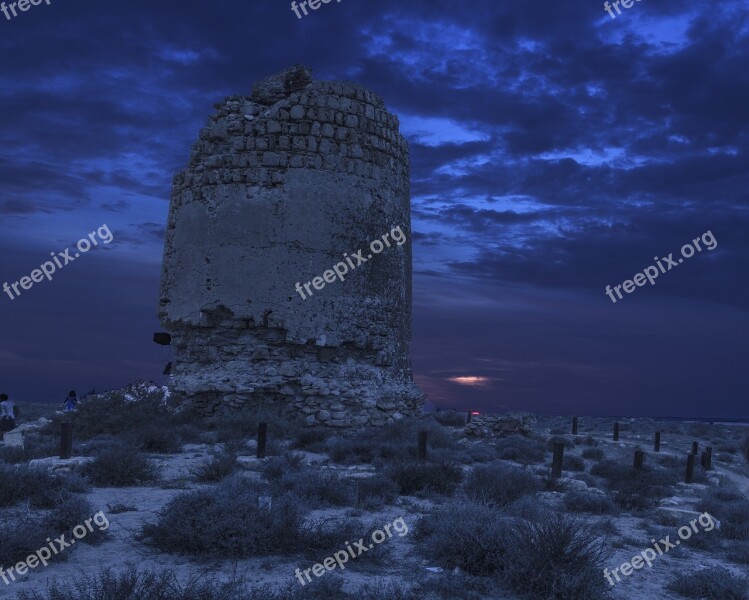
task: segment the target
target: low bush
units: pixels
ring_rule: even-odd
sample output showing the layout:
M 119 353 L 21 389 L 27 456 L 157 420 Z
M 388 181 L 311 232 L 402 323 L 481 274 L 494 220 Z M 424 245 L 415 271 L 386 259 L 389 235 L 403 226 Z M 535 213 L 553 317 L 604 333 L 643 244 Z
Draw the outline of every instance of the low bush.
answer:
M 739 450 L 739 445 L 735 443 L 715 442 L 714 452 L 723 452 L 731 454 L 737 453 Z
M 0 449 L 0 463 L 15 464 L 24 463 L 29 462 L 24 448 L 2 446 Z
M 490 578 L 472 576 L 465 573 L 443 573 L 438 576 L 429 576 L 425 579 L 418 582 L 408 595 L 395 598 L 399 600 L 420 600 L 424 599 L 435 600 L 485 600 L 489 598 L 503 598 L 504 590 L 500 588 L 497 582 Z M 389 596 L 381 596 L 376 599 L 389 598 Z
M 71 476 L 53 475 L 43 468 L 23 465 L 8 465 L 0 462 L 0 508 L 9 507 L 21 502 L 28 502 L 31 507 L 38 508 L 52 508 L 70 498 L 73 494 L 88 491 L 79 478 Z
M 197 481 L 205 483 L 214 483 L 222 480 L 235 472 L 238 468 L 237 457 L 234 452 L 223 452 L 215 453 L 210 460 L 200 465 L 193 470 L 193 474 Z
M 342 437 L 332 437 L 327 440 L 325 448 L 333 461 L 342 464 L 372 464 L 377 460 L 392 461 L 398 457 L 416 459 L 416 448 L 409 444 L 398 444 L 391 442 L 378 445 L 367 439 Z
M 492 575 L 503 570 L 507 554 L 512 551 L 504 542 L 512 521 L 495 507 L 470 501 L 448 503 L 419 520 L 414 531 L 414 538 L 418 544 L 420 552 L 427 558 L 445 569 L 452 570 L 457 567 L 463 572 L 476 576 L 485 576 Z
M 318 579 L 313 577 L 313 583 L 302 587 L 296 581 L 285 586 L 271 585 L 251 587 L 237 578 L 225 583 L 202 573 L 191 574 L 183 584 L 172 570 L 153 571 L 138 571 L 133 567 L 124 572 L 120 573 L 107 569 L 96 575 L 84 575 L 66 583 L 53 581 L 44 592 L 19 592 L 19 600 L 329 600 L 333 598 L 344 600 L 379 600 L 384 597 L 393 600 L 417 600 L 418 596 L 400 586 L 383 582 L 368 583 L 351 593 L 342 592 L 343 579 L 331 575 Z
M 355 501 L 355 488 L 353 482 L 332 471 L 327 471 L 314 468 L 306 467 L 295 471 L 283 473 L 280 477 L 271 481 L 272 494 L 276 496 L 291 494 L 306 501 L 311 506 L 316 508 L 328 506 L 343 506 L 352 505 Z
M 520 498 L 509 504 L 501 509 L 503 514 L 509 517 L 513 517 L 526 520 L 538 521 L 547 515 L 549 510 L 553 509 L 554 503 L 547 503 L 542 497 L 528 495 Z
M 339 506 L 354 506 L 371 510 L 381 507 L 385 504 L 394 502 L 398 497 L 399 487 L 393 480 L 382 475 L 375 475 L 371 477 L 352 479 L 344 477 L 335 472 L 309 468 L 304 468 L 299 470 L 285 473 L 271 482 L 271 490 L 274 495 L 291 494 L 305 501 L 312 507 Z
M 747 587 L 749 583 L 746 578 L 736 576 L 726 569 L 721 567 L 712 567 L 696 572 L 681 573 L 669 583 L 668 589 L 688 598 L 711 600 L 748 600 Z
M 680 457 L 669 455 L 662 455 L 657 458 L 657 463 L 662 466 L 669 469 L 680 469 L 678 468 L 686 469 L 687 462 L 686 457 Z
M 385 581 L 379 581 L 374 583 L 367 583 L 360 587 L 350 598 L 358 600 L 381 600 L 385 598 L 389 600 L 415 600 L 426 597 L 421 595 L 416 595 L 416 591 L 406 588 L 401 584 L 384 582 Z
M 430 449 L 460 450 L 461 446 L 457 443 L 457 439 L 452 432 L 433 420 L 421 420 L 410 419 L 388 424 L 382 427 L 365 429 L 350 437 L 332 437 L 327 440 L 326 449 L 334 461 L 344 464 L 374 464 L 413 460 L 417 457 L 417 448 L 418 432 L 424 430 L 428 432 L 428 445 Z
M 302 422 L 298 415 L 285 415 L 275 408 L 258 406 L 239 410 L 229 410 L 218 413 L 206 422 L 211 429 L 216 432 L 218 441 L 223 442 L 239 442 L 249 439 L 256 439 L 260 423 L 266 423 L 269 440 L 288 439 L 290 434 L 294 434 L 302 429 Z
M 141 538 L 148 544 L 168 553 L 235 558 L 276 554 L 289 554 L 299 550 L 303 520 L 302 506 L 297 499 L 291 497 L 273 498 L 263 495 L 260 485 L 244 478 L 232 477 L 212 488 L 183 493 L 171 500 L 161 512 L 156 522 L 144 526 Z
M 491 462 L 497 458 L 495 450 L 486 444 L 480 443 L 466 445 L 463 449 L 461 454 L 466 457 L 461 461 L 467 464 Z M 453 453 L 456 451 L 449 451 Z
M 692 534 L 688 542 L 690 549 L 698 549 L 712 555 L 720 553 L 725 543 L 721 537 L 717 527 L 708 530 L 703 527 L 699 530 L 699 534 Z M 678 525 L 683 525 L 683 522 Z
M 465 495 L 473 501 L 504 506 L 523 496 L 535 493 L 541 489 L 541 484 L 532 474 L 525 470 L 500 463 L 475 467 L 467 476 L 462 488 Z
M 674 490 L 674 486 L 679 479 L 675 471 L 645 466 L 643 470 L 634 470 L 632 465 L 621 462 L 607 460 L 595 464 L 590 471 L 592 475 L 603 478 L 611 491 L 617 505 L 626 510 L 642 511 L 654 507 L 664 498 L 672 494 Z
M 84 466 L 82 472 L 97 487 L 118 487 L 135 486 L 158 479 L 158 471 L 154 464 L 136 449 L 122 443 L 117 443 L 103 450 L 94 460 Z
M 602 460 L 604 457 L 604 451 L 599 448 L 587 448 L 582 451 L 583 458 L 594 460 Z
M 599 442 L 594 438 L 590 434 L 583 439 L 575 438 L 575 445 L 585 445 L 590 447 L 594 447 L 598 446 Z
M 377 474 L 371 477 L 359 478 L 354 481 L 355 493 L 355 506 L 371 510 L 379 509 L 386 504 L 392 504 L 398 499 L 399 491 L 398 485 L 390 479 L 382 475 Z
M 732 562 L 737 563 L 735 564 L 749 565 L 749 543 L 733 541 L 729 545 L 726 552 L 726 557 Z
M 327 575 L 319 579 L 313 576 L 313 584 L 308 583 L 304 588 L 296 581 L 280 588 L 276 585 L 270 585 L 250 590 L 245 600 L 310 600 L 353 599 L 357 596 L 347 594 L 342 591 L 343 579 L 337 576 Z M 375 600 L 369 598 L 363 600 Z
M 564 502 L 567 509 L 572 512 L 585 512 L 599 515 L 606 514 L 613 514 L 618 512 L 617 507 L 608 495 L 599 491 L 585 490 L 587 491 L 570 491 L 565 496 Z
M 360 539 L 371 540 L 372 532 L 378 527 L 372 527 L 367 531 L 365 526 L 360 520 L 340 517 L 319 518 L 303 524 L 298 531 L 297 540 L 297 551 L 302 553 L 311 561 L 318 562 L 322 557 L 331 555 L 335 552 L 344 549 L 344 541 L 355 541 Z M 372 548 L 357 556 L 357 564 L 365 561 L 371 563 L 381 562 L 388 552 L 388 547 L 384 544 L 374 544 Z
M 8 447 L 4 446 L 0 447 L 0 462 L 12 464 L 20 464 L 27 463 L 34 459 L 51 457 L 59 455 L 59 439 L 34 433 L 29 433 L 24 436 L 24 447 Z
M 264 477 L 270 481 L 278 480 L 285 474 L 289 472 L 296 472 L 302 469 L 304 457 L 301 453 L 295 452 L 290 452 L 283 455 L 267 458 L 261 468 L 261 472 Z
M 743 541 L 749 541 L 749 500 L 737 490 L 731 487 L 709 488 L 697 505 L 697 510 L 707 512 L 721 522 L 720 533 L 725 539 Z
M 143 452 L 163 454 L 177 453 L 181 452 L 182 446 L 182 439 L 176 432 L 176 427 L 166 427 L 159 423 L 152 421 L 137 428 L 130 434 L 126 436 L 128 442 Z
M 302 449 L 314 452 L 321 452 L 325 450 L 325 441 L 332 436 L 328 430 L 320 428 L 305 428 L 298 431 L 292 439 L 291 448 L 296 449 Z
M 523 464 L 530 464 L 543 462 L 546 458 L 547 448 L 543 442 L 516 435 L 498 440 L 496 444 L 497 457 L 504 460 L 509 460 Z
M 593 533 L 580 521 L 564 516 L 550 513 L 541 521 L 517 520 L 509 530 L 506 543 L 513 550 L 505 555 L 505 569 L 502 577 L 519 593 L 532 598 L 552 598 L 556 600 L 600 600 L 609 587 L 601 574 L 607 553 L 603 540 Z
M 121 503 L 116 503 L 113 505 L 107 504 L 107 512 L 110 514 L 119 514 L 127 512 L 137 512 L 138 509 L 134 506 Z
M 707 438 L 712 436 L 716 427 L 708 423 L 700 422 L 694 422 L 687 425 L 687 430 L 691 436 L 698 438 Z
M 547 445 L 548 451 L 553 451 L 554 447 L 557 443 L 562 443 L 565 447 L 565 449 L 569 449 L 574 448 L 575 445 L 573 436 L 567 436 L 555 435 L 548 440 Z
M 742 451 L 742 453 L 746 461 L 749 462 L 749 434 L 747 434 L 743 444 Z
M 397 463 L 391 466 L 387 473 L 398 487 L 400 494 L 411 495 L 421 492 L 430 492 L 447 495 L 452 494 L 455 489 L 461 482 L 463 478 L 463 473 L 460 467 L 452 463 L 412 462 L 408 463 Z
M 49 544 L 47 540 L 53 532 L 47 530 L 38 519 L 27 516 L 12 518 L 4 514 L 0 518 L 0 567 L 15 565 Z M 64 559 L 64 554 L 53 555 L 55 560 Z
M 538 518 L 527 519 L 509 515 L 495 507 L 486 504 L 470 501 L 448 503 L 418 521 L 414 534 L 420 552 L 428 559 L 448 570 L 458 569 L 473 576 L 496 576 L 520 594 L 533 598 L 552 598 L 556 600 L 599 600 L 606 592 L 607 585 L 601 575 L 606 552 L 603 540 L 577 520 L 543 511 Z
M 54 416 L 51 424 L 46 427 L 46 431 L 55 434 L 59 433 L 60 421 L 72 421 L 77 440 L 87 440 L 101 435 L 130 436 L 142 429 L 147 429 L 157 422 L 161 428 L 167 430 L 176 423 L 176 416 L 162 404 L 163 392 L 160 388 L 139 383 L 119 390 L 93 395 L 80 401 L 76 411 Z
M 45 592 L 20 592 L 18 600 L 214 600 L 259 600 L 273 596 L 255 595 L 239 582 L 222 583 L 204 575 L 191 575 L 186 582 L 181 583 L 173 571 L 138 571 L 132 567 L 121 574 L 108 569 L 102 571 L 97 575 L 81 576 L 70 582 L 64 583 L 53 580 Z
M 431 462 L 448 462 L 457 463 L 465 465 L 472 465 L 476 463 L 494 462 L 497 458 L 495 449 L 488 445 L 479 442 L 465 445 L 460 450 L 440 448 L 431 448 L 428 452 L 428 457 Z
M 68 539 L 73 538 L 72 530 L 79 525 L 86 527 L 86 536 L 79 540 L 85 543 L 94 545 L 103 542 L 108 536 L 108 525 L 106 521 L 101 527 L 93 520 L 98 511 L 84 497 L 76 496 L 67 500 L 48 513 L 44 519 L 44 526 L 48 533 L 53 532 L 58 535 L 65 533 Z M 89 519 L 89 527 L 85 526 Z
M 586 468 L 584 460 L 580 457 L 572 454 L 567 453 L 563 458 L 563 471 L 579 472 L 583 472 Z

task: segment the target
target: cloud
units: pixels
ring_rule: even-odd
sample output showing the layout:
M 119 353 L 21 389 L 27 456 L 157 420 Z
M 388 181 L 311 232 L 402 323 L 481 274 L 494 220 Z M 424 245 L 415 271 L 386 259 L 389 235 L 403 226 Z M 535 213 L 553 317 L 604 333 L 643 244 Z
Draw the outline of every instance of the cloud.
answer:
M 18 215 L 31 214 L 37 212 L 37 207 L 33 202 L 25 200 L 7 200 L 0 202 L 0 214 L 11 215 Z

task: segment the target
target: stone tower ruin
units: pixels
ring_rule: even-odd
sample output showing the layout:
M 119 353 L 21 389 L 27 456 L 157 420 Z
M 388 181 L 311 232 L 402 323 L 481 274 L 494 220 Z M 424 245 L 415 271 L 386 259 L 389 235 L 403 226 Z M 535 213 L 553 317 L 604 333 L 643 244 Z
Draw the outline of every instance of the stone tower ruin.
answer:
M 377 425 L 420 412 L 424 393 L 413 383 L 409 355 L 411 332 L 411 253 L 408 143 L 398 131 L 398 118 L 387 111 L 380 96 L 355 84 L 312 80 L 309 69 L 295 67 L 256 83 L 250 96 L 232 96 L 219 105 L 194 145 L 187 168 L 175 176 L 167 225 L 158 316 L 171 339 L 174 356 L 170 386 L 174 395 L 210 414 L 222 408 L 268 405 L 304 415 L 307 424 L 338 427 Z M 328 276 L 321 290 L 319 276 L 363 248 L 362 257 L 371 256 L 370 243 L 399 226 L 407 239 L 402 245 L 393 244 L 331 283 Z M 296 292 L 297 284 L 317 279 L 312 296 Z

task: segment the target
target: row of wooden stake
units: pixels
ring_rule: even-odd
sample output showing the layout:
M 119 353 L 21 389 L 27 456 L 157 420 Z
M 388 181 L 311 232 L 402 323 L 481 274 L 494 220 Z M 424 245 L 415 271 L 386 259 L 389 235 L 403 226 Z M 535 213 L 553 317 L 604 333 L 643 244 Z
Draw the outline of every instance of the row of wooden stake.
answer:
M 554 444 L 552 463 L 552 477 L 557 478 L 561 476 L 563 460 L 564 444 L 560 442 Z M 689 484 L 693 482 L 695 462 L 699 449 L 699 443 L 693 440 L 691 452 L 687 456 L 687 461 L 685 477 L 685 482 Z M 701 466 L 706 470 L 712 470 L 712 447 L 708 447 L 702 453 L 700 459 Z M 634 470 L 640 470 L 644 469 L 645 455 L 644 451 L 637 449 L 634 453 Z M 654 438 L 654 450 L 656 453 L 660 452 L 661 444 L 661 431 L 656 431 Z M 615 421 L 613 429 L 613 441 L 619 441 L 620 425 Z M 577 436 L 578 430 L 578 417 L 574 416 L 572 420 L 572 434 Z
M 61 432 L 60 459 L 69 459 L 72 455 L 73 428 L 70 422 L 62 422 Z M 553 447 L 552 468 L 552 477 L 557 478 L 561 476 L 563 465 L 564 443 L 556 442 Z M 259 423 L 258 430 L 256 454 L 258 459 L 266 458 L 267 436 L 267 423 Z M 685 479 L 686 483 L 692 483 L 694 473 L 695 459 L 700 445 L 695 440 L 692 445 L 692 451 L 687 457 L 687 465 Z M 424 461 L 427 456 L 428 431 L 422 430 L 418 432 L 418 459 Z M 712 470 L 712 448 L 708 446 L 701 456 L 701 466 L 706 470 Z M 634 470 L 640 470 L 644 469 L 645 455 L 643 450 L 634 450 Z M 654 447 L 654 452 L 660 452 L 661 440 L 661 431 L 655 432 Z M 572 426 L 572 434 L 577 436 L 578 426 L 578 417 L 573 417 Z M 617 421 L 614 425 L 614 442 L 619 440 L 619 425 Z

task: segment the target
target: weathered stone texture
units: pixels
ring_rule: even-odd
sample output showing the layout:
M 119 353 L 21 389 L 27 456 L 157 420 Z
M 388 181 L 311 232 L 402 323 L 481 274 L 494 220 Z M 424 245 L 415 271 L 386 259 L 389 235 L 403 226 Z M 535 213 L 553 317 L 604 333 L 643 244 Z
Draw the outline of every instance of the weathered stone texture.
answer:
M 174 178 L 165 245 L 159 317 L 171 337 L 175 356 L 171 389 L 211 413 L 223 405 L 239 407 L 256 403 L 275 403 L 305 414 L 307 423 L 340 427 L 381 423 L 419 412 L 424 394 L 413 384 L 408 353 L 411 330 L 411 256 L 408 146 L 398 131 L 398 118 L 386 111 L 381 97 L 355 84 L 312 80 L 309 71 L 298 66 L 256 84 L 250 97 L 228 97 L 217 109 L 193 147 L 188 167 Z M 336 280 L 304 300 L 294 290 L 296 282 L 305 283 L 361 248 L 367 257 L 369 242 L 399 225 L 409 238 L 402 246 L 394 245 L 348 274 L 344 282 Z
M 536 422 L 536 416 L 529 413 L 515 412 L 510 412 L 502 415 L 482 415 L 474 416 L 471 422 L 466 425 L 465 430 L 466 435 L 473 437 L 504 436 L 516 435 L 531 436 Z

